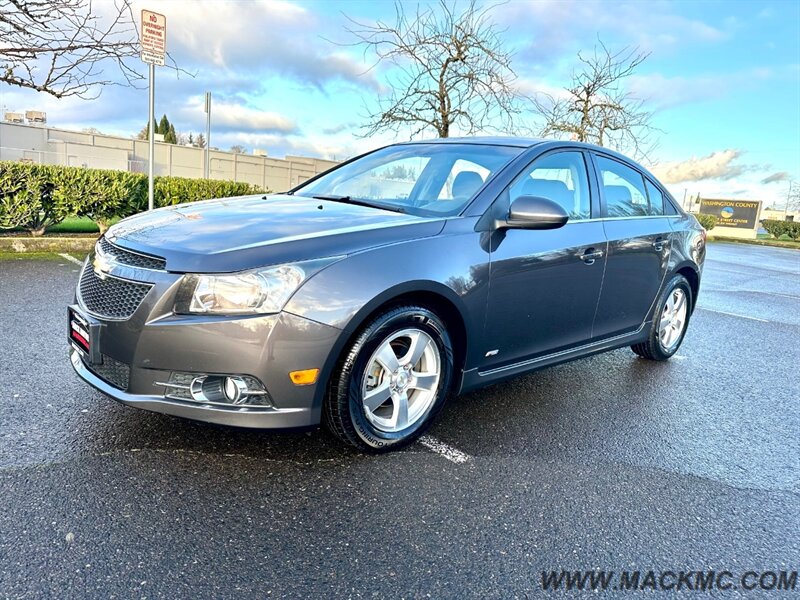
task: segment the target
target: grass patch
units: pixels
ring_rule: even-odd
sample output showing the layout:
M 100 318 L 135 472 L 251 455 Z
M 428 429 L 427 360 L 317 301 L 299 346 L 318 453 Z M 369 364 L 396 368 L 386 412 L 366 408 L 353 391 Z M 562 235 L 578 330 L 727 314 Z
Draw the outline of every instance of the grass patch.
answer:
M 70 233 L 99 233 L 99 229 L 95 223 L 89 217 L 68 217 L 62 222 L 52 226 L 47 229 L 47 234 Z
M 93 220 L 87 217 L 81 217 L 73 216 L 65 219 L 59 223 L 47 228 L 45 235 L 84 234 L 99 234 L 99 228 Z M 6 235 L 17 234 L 28 235 L 27 231 L 22 228 L 15 228 L 11 229 L 5 229 L 1 232 Z M 115 217 L 108 223 L 111 225 L 115 224 L 122 219 L 119 217 Z

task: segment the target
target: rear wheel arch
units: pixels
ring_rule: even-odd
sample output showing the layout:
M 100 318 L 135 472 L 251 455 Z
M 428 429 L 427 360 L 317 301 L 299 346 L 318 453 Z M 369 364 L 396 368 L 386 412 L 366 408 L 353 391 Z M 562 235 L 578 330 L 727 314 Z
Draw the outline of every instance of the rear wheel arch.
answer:
M 681 275 L 685 277 L 689 284 L 691 291 L 692 298 L 691 299 L 690 312 L 694 310 L 699 292 L 700 281 L 700 277 L 699 273 L 695 267 L 689 264 L 684 264 L 673 271 L 672 275 Z

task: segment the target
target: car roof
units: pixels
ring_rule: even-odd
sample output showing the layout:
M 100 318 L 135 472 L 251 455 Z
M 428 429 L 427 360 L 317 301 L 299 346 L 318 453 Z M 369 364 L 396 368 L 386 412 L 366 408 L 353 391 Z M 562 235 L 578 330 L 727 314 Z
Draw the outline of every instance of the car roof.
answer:
M 527 148 L 549 141 L 555 141 L 539 138 L 533 138 L 509 136 L 473 136 L 471 137 L 459 137 L 437 138 L 400 142 L 400 144 L 465 144 L 488 145 L 498 145 L 514 147 Z

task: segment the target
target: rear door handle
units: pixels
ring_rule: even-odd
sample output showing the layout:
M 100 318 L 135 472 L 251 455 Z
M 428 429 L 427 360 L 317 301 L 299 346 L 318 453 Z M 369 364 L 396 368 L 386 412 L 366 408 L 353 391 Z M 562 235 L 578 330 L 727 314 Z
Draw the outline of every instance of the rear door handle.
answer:
M 662 239 L 664 238 L 658 237 L 652 244 L 653 247 L 657 252 L 661 252 L 666 244 L 668 243 L 668 240 Z
M 595 250 L 590 248 L 579 257 L 588 265 L 594 264 L 595 260 L 597 260 L 603 257 L 604 253 L 602 250 Z

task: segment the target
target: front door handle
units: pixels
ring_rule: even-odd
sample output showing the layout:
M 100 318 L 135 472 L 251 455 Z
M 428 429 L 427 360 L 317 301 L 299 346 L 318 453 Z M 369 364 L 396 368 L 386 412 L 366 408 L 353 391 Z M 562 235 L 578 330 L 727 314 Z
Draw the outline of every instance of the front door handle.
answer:
M 595 250 L 592 248 L 590 248 L 579 257 L 583 260 L 585 264 L 589 265 L 594 264 L 595 260 L 597 260 L 603 257 L 604 253 L 602 250 Z

